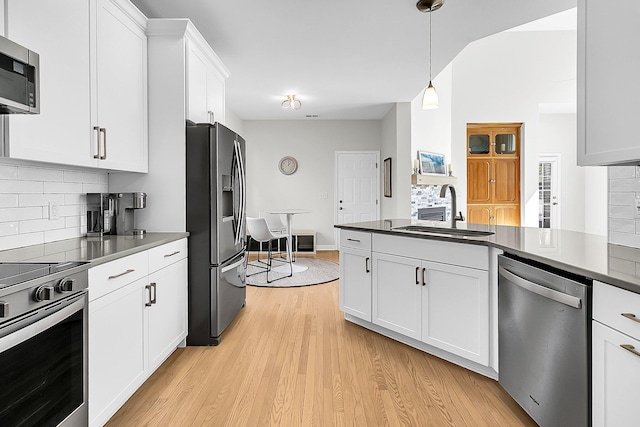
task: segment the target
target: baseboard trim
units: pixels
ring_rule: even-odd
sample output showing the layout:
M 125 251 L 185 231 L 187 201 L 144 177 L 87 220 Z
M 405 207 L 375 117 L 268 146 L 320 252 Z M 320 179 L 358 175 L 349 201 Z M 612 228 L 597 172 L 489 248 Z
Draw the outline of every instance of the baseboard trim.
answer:
M 316 248 L 317 251 L 334 251 L 338 250 L 337 246 L 335 245 L 317 245 Z

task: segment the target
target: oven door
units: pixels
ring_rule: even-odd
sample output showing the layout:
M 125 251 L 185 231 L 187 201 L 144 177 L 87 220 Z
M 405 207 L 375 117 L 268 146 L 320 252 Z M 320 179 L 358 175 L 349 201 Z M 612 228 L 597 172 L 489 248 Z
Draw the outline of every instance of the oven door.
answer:
M 0 376 L 2 383 L 0 390 L 0 426 L 86 426 L 88 421 L 86 400 L 87 390 L 87 349 L 87 317 L 86 292 L 82 293 L 43 307 L 0 326 Z

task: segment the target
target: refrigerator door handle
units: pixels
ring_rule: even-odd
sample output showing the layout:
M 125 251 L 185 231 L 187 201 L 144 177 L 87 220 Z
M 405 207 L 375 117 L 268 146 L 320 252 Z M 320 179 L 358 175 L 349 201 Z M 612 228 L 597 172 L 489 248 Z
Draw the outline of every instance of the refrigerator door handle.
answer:
M 242 232 L 244 225 L 245 196 L 244 170 L 242 160 L 242 155 L 239 142 L 234 139 L 234 150 L 236 159 L 236 163 L 239 176 L 239 210 L 237 214 L 238 218 L 236 230 L 235 241 L 236 244 L 240 243 L 242 239 Z
M 221 269 L 221 273 L 225 273 L 238 267 L 244 264 L 245 260 L 244 255 L 241 259 L 234 263 L 230 265 L 226 266 Z
M 241 180 L 242 192 L 241 197 L 242 203 L 241 216 L 242 226 L 240 230 L 241 232 L 241 237 L 244 233 L 243 232 L 245 227 L 246 209 L 246 176 L 242 154 L 240 142 L 236 140 L 238 149 L 238 157 L 240 168 Z

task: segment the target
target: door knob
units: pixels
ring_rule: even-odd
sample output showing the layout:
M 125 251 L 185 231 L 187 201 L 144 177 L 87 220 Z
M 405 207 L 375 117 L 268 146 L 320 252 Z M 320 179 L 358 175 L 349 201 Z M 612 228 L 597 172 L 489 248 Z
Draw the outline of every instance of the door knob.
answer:
M 339 200 L 339 203 L 343 203 L 343 201 L 341 200 Z
M 339 210 L 343 210 L 343 207 L 339 207 Z

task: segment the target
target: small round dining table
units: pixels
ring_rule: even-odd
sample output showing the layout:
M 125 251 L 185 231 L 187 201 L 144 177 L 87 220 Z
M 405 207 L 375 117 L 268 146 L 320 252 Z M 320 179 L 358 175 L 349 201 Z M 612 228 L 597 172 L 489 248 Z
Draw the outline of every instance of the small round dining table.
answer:
M 293 216 L 299 214 L 306 214 L 311 212 L 303 209 L 275 209 L 265 211 L 270 214 L 277 214 L 286 216 L 287 237 L 287 256 L 289 260 L 291 260 L 292 254 L 292 226 Z M 308 267 L 303 265 L 297 265 L 291 264 L 292 272 L 296 273 L 304 271 L 308 269 Z M 284 272 L 288 273 L 289 269 L 288 265 L 283 265 L 273 269 L 275 271 Z

